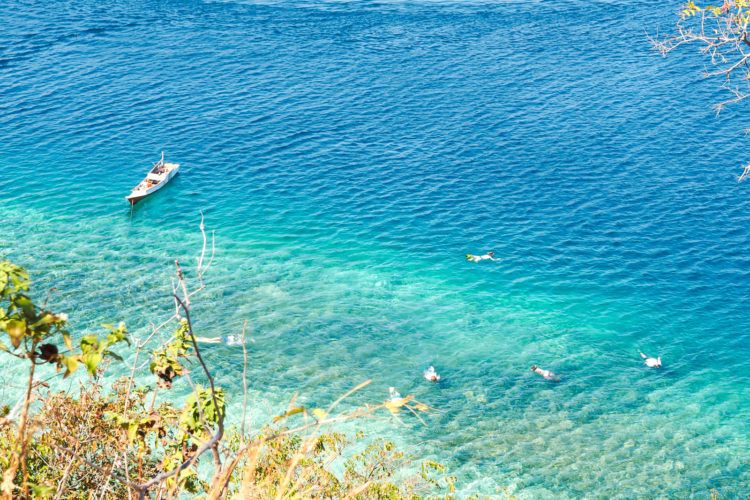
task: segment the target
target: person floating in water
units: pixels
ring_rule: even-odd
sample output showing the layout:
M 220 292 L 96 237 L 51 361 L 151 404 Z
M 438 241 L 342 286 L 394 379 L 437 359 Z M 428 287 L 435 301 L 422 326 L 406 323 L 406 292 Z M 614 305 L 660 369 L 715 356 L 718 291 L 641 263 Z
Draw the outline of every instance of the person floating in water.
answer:
M 554 373 L 548 370 L 544 370 L 536 365 L 531 365 L 531 371 L 535 372 L 547 380 L 559 381 L 559 377 Z
M 656 358 L 649 357 L 645 354 L 644 353 L 639 351 L 640 355 L 644 360 L 644 364 L 649 367 L 652 368 L 660 368 L 662 365 L 660 356 Z
M 396 391 L 395 387 L 389 387 L 389 398 L 391 402 L 399 402 L 403 400 L 403 399 L 399 392 L 397 391 Z
M 485 260 L 498 261 L 499 259 L 494 258 L 494 252 L 490 251 L 483 255 L 466 254 L 467 261 L 474 262 L 479 262 Z
M 231 346 L 242 345 L 242 339 L 240 335 L 229 335 L 222 337 L 197 337 L 195 338 L 197 342 L 209 344 L 225 343 L 227 345 Z
M 433 366 L 429 366 L 424 372 L 423 375 L 426 380 L 433 382 L 437 382 L 440 380 L 440 376 L 436 371 Z

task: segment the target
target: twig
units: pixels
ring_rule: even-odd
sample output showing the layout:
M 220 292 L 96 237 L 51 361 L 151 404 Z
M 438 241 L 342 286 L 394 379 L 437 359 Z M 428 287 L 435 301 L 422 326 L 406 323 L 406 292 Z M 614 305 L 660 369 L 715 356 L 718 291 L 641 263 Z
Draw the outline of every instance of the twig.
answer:
M 113 471 L 113 475 L 118 476 L 118 480 L 132 488 L 136 489 L 139 485 L 132 483 L 118 473 Z M 49 443 L 52 447 L 65 452 L 73 456 L 77 455 L 75 452 L 63 446 L 53 443 Z M 96 470 L 97 470 L 102 466 L 94 463 L 79 455 L 78 459 Z
M 308 450 L 314 438 L 314 434 L 312 434 L 305 439 L 298 452 L 294 455 L 283 480 L 277 491 L 276 500 L 280 500 L 286 496 L 286 489 L 299 462 L 303 459 L 305 454 Z M 345 393 L 331 404 L 325 414 L 330 414 L 340 402 L 355 392 L 370 384 L 372 380 L 366 380 Z M 317 421 L 315 425 L 316 431 L 320 429 L 322 425 L 322 421 Z M 297 483 L 288 493 L 291 494 L 296 491 Z
M 141 500 L 145 498 L 146 493 L 149 488 L 179 473 L 188 467 L 207 450 L 214 447 L 224 434 L 223 422 L 224 416 L 216 399 L 216 392 L 213 378 L 204 361 L 200 353 L 199 347 L 194 335 L 188 305 L 184 302 L 175 294 L 174 297 L 179 303 L 185 315 L 188 326 L 188 332 L 192 341 L 196 356 L 209 382 L 212 397 L 214 405 L 219 415 L 217 423 L 218 428 L 215 434 L 206 442 L 202 444 L 194 454 L 175 469 L 159 474 L 145 483 L 140 484 L 135 488 L 138 493 Z M 178 270 L 178 276 L 181 282 L 182 289 L 186 292 L 186 287 L 184 283 L 184 279 L 178 262 L 176 262 Z M 200 407 L 200 399 L 198 403 Z
M 248 397 L 247 371 L 248 359 L 246 343 L 246 336 L 247 320 L 245 320 L 243 324 L 241 343 L 242 341 L 243 357 L 243 408 L 241 426 L 241 434 L 244 438 L 245 434 L 246 416 L 247 411 Z
M 26 433 L 26 429 L 28 421 L 28 412 L 32 396 L 32 390 L 34 386 L 34 376 L 36 365 L 33 358 L 33 354 L 31 354 L 31 361 L 26 393 L 19 421 L 17 443 L 14 447 L 10 463 L 3 475 L 2 490 L 3 497 L 12 498 L 14 487 L 13 480 L 20 464 L 24 470 L 24 478 L 22 488 L 22 496 L 26 496 L 27 484 L 27 478 L 25 473 L 26 467 L 26 463 L 25 459 L 27 446 Z M 32 353 L 36 351 L 36 342 L 33 342 L 31 350 L 26 352 Z M 20 450 L 16 451 L 18 444 L 20 444 Z
M 56 500 L 60 499 L 64 491 L 66 482 L 79 451 L 80 447 L 76 447 L 69 462 L 64 471 L 63 475 L 59 481 L 58 485 L 54 499 Z

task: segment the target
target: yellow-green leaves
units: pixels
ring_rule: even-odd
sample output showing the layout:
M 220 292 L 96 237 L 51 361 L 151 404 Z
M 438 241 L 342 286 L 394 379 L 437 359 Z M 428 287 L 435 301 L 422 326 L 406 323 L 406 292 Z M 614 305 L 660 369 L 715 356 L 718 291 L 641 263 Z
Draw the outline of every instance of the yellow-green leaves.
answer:
M 65 371 L 63 378 L 66 378 L 76 371 L 78 364 L 78 356 L 62 356 L 58 365 L 58 370 L 64 367 Z
M 118 360 L 123 360 L 120 356 L 108 348 L 120 342 L 124 341 L 129 343 L 125 326 L 122 322 L 117 328 L 111 325 L 102 325 L 110 331 L 102 340 L 95 335 L 88 335 L 83 337 L 80 342 L 81 353 L 78 360 L 85 364 L 87 370 L 92 377 L 96 375 L 99 364 L 105 356 L 111 357 Z
M 445 476 L 446 468 L 444 464 L 431 460 L 422 461 L 421 472 L 421 478 L 428 484 L 430 484 L 436 487 L 446 487 L 449 493 L 454 493 L 456 489 L 455 487 L 456 477 L 454 476 Z M 436 473 L 439 476 L 435 476 Z
M 99 365 L 106 356 L 121 361 L 121 357 L 109 348 L 120 342 L 129 342 L 125 325 L 121 323 L 117 328 L 110 325 L 102 325 L 110 330 L 104 338 L 100 338 L 96 335 L 90 334 L 83 337 L 79 340 L 80 353 L 57 354 L 56 346 L 45 344 L 48 348 L 55 347 L 55 355 L 53 359 L 57 364 L 58 371 L 63 370 L 65 379 L 77 370 L 79 363 L 83 363 L 88 373 L 92 376 L 96 376 Z M 68 350 L 73 351 L 73 346 L 71 338 L 67 331 L 62 331 L 61 335 Z M 47 360 L 41 352 L 40 357 Z
M 138 422 L 136 421 L 132 421 L 128 422 L 127 432 L 128 442 L 132 443 L 136 440 L 137 436 L 138 426 Z
M 99 347 L 99 343 L 98 339 L 96 335 L 90 334 L 92 335 L 87 335 L 81 338 L 80 343 L 81 348 L 81 352 L 85 354 L 86 353 L 97 350 Z
M 148 415 L 134 413 L 127 416 L 121 413 L 112 412 L 108 412 L 104 415 L 107 420 L 112 420 L 126 433 L 128 443 L 133 444 L 138 440 L 144 445 L 147 432 L 154 431 L 158 437 L 162 437 L 166 434 L 166 430 L 163 426 L 164 422 L 162 416 L 157 412 L 153 412 Z
M 122 322 L 116 327 L 110 324 L 101 325 L 109 331 L 106 337 L 105 341 L 109 347 L 109 345 L 113 345 L 119 342 L 124 341 L 129 344 L 129 340 L 127 336 L 127 332 L 126 327 L 124 322 Z
M 6 320 L 4 328 L 9 337 L 14 348 L 18 348 L 26 332 L 26 325 L 25 320 L 21 319 L 11 319 L 7 321 Z
M 750 0 L 736 0 L 733 6 L 726 3 L 722 6 L 717 6 L 709 4 L 703 7 L 696 5 L 694 1 L 690 1 L 684 5 L 682 10 L 680 11 L 680 15 L 683 19 L 692 17 L 702 12 L 709 13 L 717 17 L 725 13 L 729 13 L 732 15 L 737 15 L 741 20 L 743 9 L 750 6 Z
M 95 376 L 97 369 L 98 365 L 102 359 L 102 355 L 97 352 L 92 352 L 81 356 L 81 359 L 86 367 L 87 370 L 91 376 Z
M 210 390 L 198 385 L 195 390 L 187 399 L 186 404 L 180 417 L 180 423 L 184 430 L 190 434 L 192 434 L 200 431 L 204 425 L 213 425 L 217 424 L 220 418 L 224 413 L 225 407 L 223 390 L 217 389 L 215 394 L 216 404 Z
M 291 408 L 281 415 L 278 415 L 273 418 L 273 422 L 276 423 L 287 418 L 297 414 L 306 414 L 306 410 L 304 406 L 299 406 Z
M 13 299 L 13 303 L 16 309 L 20 309 L 26 317 L 30 319 L 35 317 L 35 307 L 32 301 L 28 296 L 21 294 L 17 294 Z
M 284 413 L 280 415 L 274 416 L 272 422 L 277 423 L 290 417 L 294 415 L 301 414 L 307 417 L 308 411 L 306 407 L 302 406 L 294 406 L 296 407 L 291 407 Z M 309 413 L 318 421 L 324 420 L 328 417 L 328 413 L 324 410 L 320 408 L 313 408 Z
M 30 486 L 35 498 L 52 498 L 56 492 L 56 488 L 52 486 L 48 485 L 42 485 L 33 483 L 29 483 L 29 487 Z
M 0 299 L 4 296 L 9 295 L 28 290 L 29 288 L 29 275 L 24 269 L 8 261 L 0 261 Z
M 314 408 L 311 412 L 314 417 L 319 421 L 324 419 L 327 418 L 328 414 L 325 410 L 318 408 Z
M 7 334 L 13 350 L 18 349 L 26 339 L 28 343 L 24 344 L 27 351 L 24 355 L 31 358 L 35 357 L 35 347 L 47 340 L 53 335 L 64 332 L 64 326 L 67 320 L 67 315 L 53 313 L 37 306 L 29 296 L 24 293 L 29 290 L 29 283 L 28 275 L 24 269 L 4 260 L 0 265 L 0 332 Z
M 681 16 L 684 18 L 693 16 L 702 11 L 702 9 L 696 5 L 693 1 L 689 1 L 681 12 Z
M 162 348 L 153 351 L 152 361 L 150 367 L 151 372 L 159 378 L 157 382 L 161 387 L 170 388 L 175 378 L 184 374 L 185 369 L 181 363 L 180 359 L 185 358 L 192 347 L 191 341 L 189 337 L 189 326 L 186 321 L 183 321 L 175 332 L 173 340 L 168 343 Z

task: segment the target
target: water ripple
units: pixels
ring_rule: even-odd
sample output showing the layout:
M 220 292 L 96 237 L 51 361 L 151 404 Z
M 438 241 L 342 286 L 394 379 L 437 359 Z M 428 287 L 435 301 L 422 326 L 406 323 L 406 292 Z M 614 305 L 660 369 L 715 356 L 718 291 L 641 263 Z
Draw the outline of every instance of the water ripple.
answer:
M 40 287 L 57 286 L 56 302 L 83 331 L 124 318 L 137 333 L 169 309 L 169 273 L 175 256 L 191 263 L 200 240 L 195 228 L 200 209 L 216 232 L 218 254 L 205 297 L 195 305 L 199 329 L 209 335 L 253 323 L 252 378 L 254 421 L 269 419 L 298 390 L 307 404 L 324 404 L 358 382 L 372 377 L 375 383 L 351 403 L 381 400 L 391 384 L 443 410 L 424 427 L 376 422 L 359 423 L 371 435 L 390 436 L 412 453 L 445 461 L 458 476 L 461 493 L 499 494 L 506 487 L 526 498 L 702 497 L 712 487 L 728 498 L 748 493 L 748 386 L 749 216 L 744 209 L 746 187 L 733 181 L 731 168 L 743 161 L 741 112 L 714 116 L 709 105 L 721 96 L 712 82 L 699 80 L 700 67 L 689 57 L 657 58 L 643 38 L 644 18 L 672 22 L 671 8 L 650 3 L 430 1 L 326 2 L 199 2 L 139 4 L 87 1 L 57 5 L 12 0 L 0 6 L 0 88 L 0 253 L 30 268 Z M 122 198 L 161 151 L 183 164 L 182 173 L 158 195 L 139 204 L 131 216 Z M 241 352 L 219 345 L 207 351 L 221 384 L 237 395 Z M 503 260 L 497 264 L 471 266 L 462 255 L 494 249 Z M 527 367 L 535 362 L 564 375 L 557 386 L 533 377 Z M 665 357 L 665 369 L 651 372 L 642 366 L 637 349 Z M 440 385 L 424 385 L 419 372 L 431 362 L 445 375 Z

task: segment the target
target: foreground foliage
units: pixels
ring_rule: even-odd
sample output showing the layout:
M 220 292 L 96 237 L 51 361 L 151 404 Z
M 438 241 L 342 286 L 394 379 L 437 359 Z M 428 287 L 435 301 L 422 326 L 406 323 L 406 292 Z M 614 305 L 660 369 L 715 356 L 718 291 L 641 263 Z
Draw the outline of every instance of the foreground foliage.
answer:
M 176 261 L 175 314 L 143 340 L 131 338 L 124 325 L 106 325 L 101 335 L 85 334 L 76 343 L 67 328 L 67 316 L 39 305 L 31 299 L 29 275 L 21 268 L 9 262 L 0 262 L 0 333 L 9 343 L 0 343 L 0 349 L 28 369 L 24 395 L 16 405 L 3 407 L 0 422 L 0 468 L 3 474 L 2 498 L 172 498 L 186 493 L 211 498 L 274 498 L 297 497 L 355 498 L 410 498 L 444 491 L 449 497 L 453 490 L 453 478 L 444 476 L 444 467 L 436 462 L 424 461 L 415 473 L 403 473 L 414 465 L 388 441 L 378 440 L 356 446 L 360 453 L 349 452 L 351 444 L 365 439 L 360 433 L 352 439 L 339 432 L 324 431 L 325 426 L 370 415 L 381 409 L 393 414 L 395 408 L 379 404 L 336 413 L 340 400 L 368 383 L 362 383 L 326 409 L 309 409 L 293 404 L 271 427 L 245 432 L 243 415 L 241 429 L 225 429 L 225 393 L 215 385 L 198 347 L 190 318 L 190 298 L 203 287 L 205 243 L 198 263 L 197 288 L 190 292 L 180 265 Z M 115 350 L 126 349 L 133 342 L 135 350 L 129 376 L 121 378 L 110 387 L 103 387 L 97 380 L 110 363 L 123 361 Z M 74 394 L 54 392 L 45 381 L 52 374 L 67 378 L 80 372 L 85 372 Z M 180 378 L 188 382 L 192 390 L 181 402 L 176 397 L 157 399 L 158 391 L 168 391 Z M 140 367 L 147 366 L 154 379 L 154 386 L 140 387 L 135 382 Z M 168 341 L 148 349 L 147 344 L 172 323 L 176 328 Z M 191 377 L 190 365 L 200 367 L 204 385 L 196 384 Z M 408 405 L 406 398 L 403 407 L 424 412 L 429 407 Z M 150 363 L 139 363 L 140 354 L 150 354 Z

